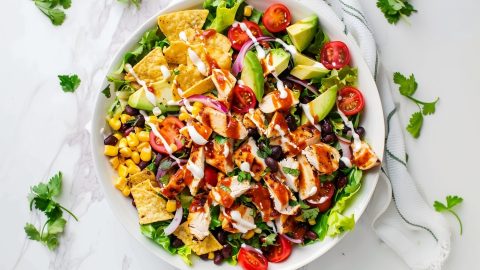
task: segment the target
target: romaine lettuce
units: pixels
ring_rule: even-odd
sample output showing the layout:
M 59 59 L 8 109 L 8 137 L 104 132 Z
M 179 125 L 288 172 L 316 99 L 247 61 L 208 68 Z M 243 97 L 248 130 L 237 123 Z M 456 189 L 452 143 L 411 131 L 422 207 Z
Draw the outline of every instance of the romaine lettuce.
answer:
M 217 31 L 217 32 L 221 32 L 231 25 L 232 25 L 235 20 L 235 16 L 238 9 L 243 1 L 243 0 L 232 1 L 222 0 L 208 0 L 204 2 L 203 7 L 210 10 L 209 18 L 213 21 L 206 27 L 209 29 L 213 29 Z

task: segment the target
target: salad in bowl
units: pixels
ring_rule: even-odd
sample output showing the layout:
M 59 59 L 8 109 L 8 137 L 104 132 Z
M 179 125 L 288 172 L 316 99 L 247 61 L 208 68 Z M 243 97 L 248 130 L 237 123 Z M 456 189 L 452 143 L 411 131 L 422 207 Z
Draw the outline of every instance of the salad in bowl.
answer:
M 107 97 L 113 92 L 115 97 L 105 116 L 109 129 L 104 139 L 104 154 L 117 174 L 112 184 L 126 197 L 130 197 L 137 211 L 140 231 L 166 251 L 179 256 L 191 266 L 193 254 L 217 264 L 238 264 L 245 269 L 267 269 L 269 264 L 287 260 L 295 246 L 309 245 L 352 229 L 355 223 L 354 216 L 345 214 L 345 208 L 361 188 L 363 172 L 381 164 L 379 159 L 364 137 L 366 130 L 360 125 L 362 113 L 366 105 L 361 89 L 357 89 L 357 69 L 352 65 L 349 47 L 340 40 L 331 40 L 322 30 L 317 16 L 313 15 L 294 21 L 288 6 L 276 2 L 261 12 L 242 0 L 218 1 L 206 0 L 202 9 L 185 10 L 159 15 L 157 26 L 144 33 L 136 48 L 125 54 L 118 68 L 108 76 L 109 85 L 103 92 Z

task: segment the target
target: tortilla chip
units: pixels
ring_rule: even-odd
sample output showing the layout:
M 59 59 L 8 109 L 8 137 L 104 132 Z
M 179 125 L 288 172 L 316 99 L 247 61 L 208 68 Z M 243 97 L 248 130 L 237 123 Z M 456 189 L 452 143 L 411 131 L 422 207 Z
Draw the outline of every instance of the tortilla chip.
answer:
M 164 49 L 164 53 L 166 60 L 169 64 L 171 63 L 178 64 L 182 64 L 186 65 L 187 63 L 187 54 L 188 46 L 185 42 L 181 41 L 173 41 L 175 42 L 171 42 L 170 46 L 168 48 Z
M 210 72 L 210 68 L 207 60 L 207 56 L 206 54 L 207 52 L 204 45 L 202 44 L 197 44 L 193 45 L 190 45 L 190 49 L 194 51 L 195 53 L 200 59 L 204 64 L 206 68 L 207 74 L 211 73 Z M 187 65 L 190 66 L 194 66 L 194 64 L 192 60 L 189 56 L 187 50 Z
M 216 34 L 205 39 L 205 44 L 207 48 L 215 48 L 219 49 L 224 52 L 229 52 L 231 48 L 231 43 L 229 39 L 225 36 L 223 34 L 217 33 Z
M 145 169 L 140 172 L 134 174 L 128 177 L 128 185 L 131 187 L 133 187 L 145 181 L 150 181 L 153 187 L 160 187 L 155 179 L 155 174 L 151 171 L 147 169 Z
M 207 53 L 211 59 L 215 61 L 218 66 L 222 69 L 230 70 L 232 62 L 232 58 L 229 52 L 225 52 L 218 48 L 212 47 L 208 47 L 207 49 Z
M 166 201 L 159 194 L 160 189 L 152 186 L 151 181 L 143 181 L 136 185 L 131 189 L 131 193 L 134 199 L 135 204 L 138 212 L 140 224 L 148 224 L 160 221 L 168 220 L 173 218 L 173 214 L 166 211 Z
M 211 233 L 204 239 L 200 241 L 194 239 L 194 236 L 190 233 L 187 222 L 185 222 L 179 226 L 174 233 L 175 236 L 181 240 L 184 244 L 192 249 L 198 256 L 219 250 L 223 248 L 221 244 L 217 240 Z
M 176 75 L 175 79 L 178 84 L 179 87 L 184 91 L 189 88 L 193 86 L 204 78 L 204 77 L 198 70 L 195 66 L 191 65 L 187 66 L 183 65 L 180 65 L 177 70 L 179 71 L 178 75 Z
M 179 37 L 179 33 L 188 29 L 200 30 L 203 26 L 210 11 L 203 9 L 201 10 L 188 10 L 170 13 L 158 17 L 158 24 L 160 29 L 170 42 L 172 42 L 180 39 Z
M 162 65 L 167 65 L 167 62 L 162 52 L 162 48 L 157 47 L 150 52 L 139 62 L 133 67 L 134 71 L 140 79 L 146 82 L 147 84 L 161 80 L 163 77 L 160 67 Z M 135 81 L 135 78 L 129 73 L 125 75 L 125 80 L 130 81 Z
M 185 98 L 198 94 L 203 94 L 215 89 L 215 86 L 212 81 L 211 76 L 208 77 L 198 82 L 194 85 L 189 88 L 185 91 L 183 93 L 182 97 Z

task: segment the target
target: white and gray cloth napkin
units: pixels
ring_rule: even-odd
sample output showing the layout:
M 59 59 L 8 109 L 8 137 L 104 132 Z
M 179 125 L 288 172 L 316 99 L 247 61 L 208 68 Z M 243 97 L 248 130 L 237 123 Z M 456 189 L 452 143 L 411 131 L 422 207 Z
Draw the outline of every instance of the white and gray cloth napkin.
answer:
M 394 74 L 385 71 L 380 62 L 374 37 L 358 0 L 298 0 L 299 2 L 320 5 L 325 13 L 335 13 L 339 21 L 345 25 L 344 32 L 358 44 L 373 76 L 376 80 L 382 103 L 386 124 L 385 152 L 380 179 L 373 198 L 367 210 L 367 218 L 371 218 L 371 224 L 378 237 L 382 240 L 400 256 L 411 269 L 432 270 L 441 269 L 450 252 L 450 232 L 443 216 L 433 210 L 430 203 L 426 202 L 418 190 L 415 182 L 409 173 L 406 159 L 404 129 L 400 122 L 392 94 L 393 87 L 390 79 Z

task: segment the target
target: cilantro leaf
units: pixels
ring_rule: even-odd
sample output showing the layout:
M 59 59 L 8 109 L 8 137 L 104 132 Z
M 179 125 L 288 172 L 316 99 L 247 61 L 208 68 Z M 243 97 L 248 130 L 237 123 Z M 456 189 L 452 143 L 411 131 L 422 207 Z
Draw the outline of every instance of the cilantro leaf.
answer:
M 293 176 L 298 177 L 300 173 L 301 172 L 297 169 L 286 167 L 282 167 L 283 172 L 286 172 L 284 173 L 289 174 Z
M 412 74 L 407 78 L 399 72 L 395 72 L 393 77 L 394 82 L 400 86 L 399 89 L 400 93 L 405 96 L 410 96 L 414 94 L 417 89 L 418 85 L 413 74 Z
M 430 115 L 434 113 L 435 113 L 436 105 L 437 101 L 438 103 L 439 98 L 437 98 L 434 102 L 424 103 L 423 106 L 422 113 L 425 115 Z
M 64 12 L 61 10 L 55 7 L 58 4 L 50 0 L 35 0 L 34 2 L 38 9 L 48 17 L 52 23 L 52 24 L 57 26 L 62 24 L 64 21 L 66 16 Z
M 132 4 L 137 8 L 141 7 L 140 6 L 141 0 L 117 0 L 118 2 L 131 5 Z
M 317 208 L 312 208 L 308 209 L 303 209 L 301 214 L 303 218 L 303 219 L 307 220 L 316 219 L 319 213 L 319 209 Z
M 455 207 L 463 202 L 463 198 L 460 197 L 455 195 L 448 195 L 446 198 L 446 206 L 443 202 L 435 201 L 433 206 L 437 212 L 442 212 L 447 211 L 454 215 L 458 222 L 459 222 L 460 228 L 460 235 L 462 235 L 463 231 L 463 225 L 461 220 L 457 213 L 451 208 Z
M 250 173 L 249 172 L 241 171 L 240 171 L 237 176 L 237 180 L 240 182 L 242 182 L 246 180 L 251 180 L 252 177 Z
M 412 114 L 408 125 L 406 129 L 414 138 L 418 138 L 419 137 L 421 128 L 423 124 L 423 116 L 421 112 L 414 112 L 416 113 Z
M 27 223 L 24 227 L 25 232 L 30 240 L 40 241 L 41 237 L 40 238 L 40 233 L 35 227 L 35 226 L 30 223 Z
M 264 238 L 264 242 L 262 243 L 262 247 L 266 247 L 270 245 L 274 245 L 275 243 L 276 238 L 276 234 L 272 233 L 270 234 Z
M 60 79 L 60 84 L 64 92 L 74 92 L 79 86 L 81 82 L 81 81 L 77 75 L 58 75 L 59 81 Z
M 225 144 L 227 142 L 227 138 L 217 134 L 216 133 L 214 138 L 215 140 L 218 144 Z
M 381 11 L 384 15 L 387 20 L 390 24 L 396 24 L 402 17 L 404 18 L 410 16 L 412 13 L 417 12 L 411 4 L 405 0 L 377 0 L 377 6 Z
M 71 6 L 71 0 L 59 0 L 59 4 L 62 5 L 63 8 L 66 9 L 70 8 Z

